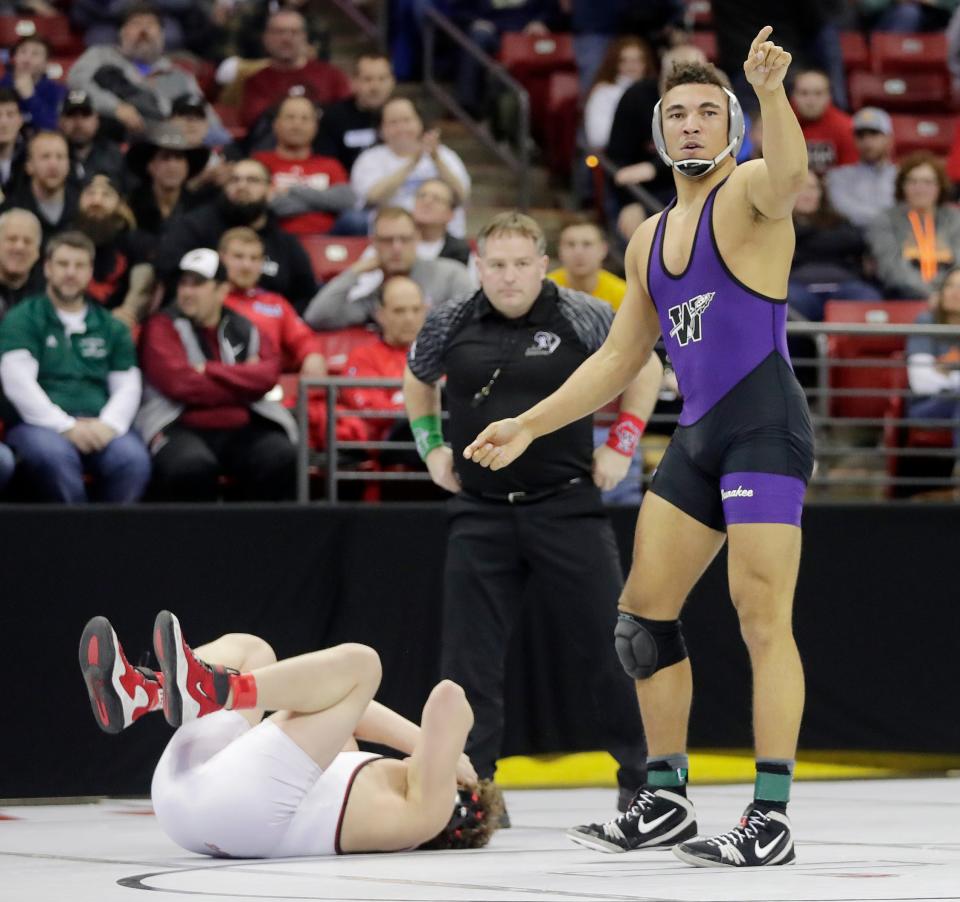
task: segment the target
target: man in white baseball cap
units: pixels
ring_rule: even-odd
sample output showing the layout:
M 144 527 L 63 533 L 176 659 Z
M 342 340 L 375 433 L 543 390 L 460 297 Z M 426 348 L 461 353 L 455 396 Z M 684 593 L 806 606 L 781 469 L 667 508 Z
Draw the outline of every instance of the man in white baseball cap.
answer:
M 146 385 L 137 424 L 154 458 L 153 495 L 159 500 L 217 500 L 221 473 L 227 474 L 239 497 L 251 500 L 291 500 L 294 494 L 297 429 L 292 415 L 268 395 L 281 374 L 279 353 L 247 318 L 223 306 L 227 285 L 216 250 L 198 247 L 180 258 L 176 301 L 146 321 L 142 332 L 141 353 Z
M 887 112 L 877 107 L 864 107 L 854 115 L 852 121 L 859 162 L 833 168 L 826 173 L 826 184 L 830 200 L 835 210 L 859 227 L 865 227 L 882 212 L 893 206 L 897 168 L 891 159 L 893 140 L 892 120 Z

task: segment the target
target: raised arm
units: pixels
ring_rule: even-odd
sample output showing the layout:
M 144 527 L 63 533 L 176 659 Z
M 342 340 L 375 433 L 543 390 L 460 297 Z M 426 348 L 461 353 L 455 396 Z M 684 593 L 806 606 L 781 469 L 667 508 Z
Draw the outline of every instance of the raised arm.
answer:
M 619 395 L 638 374 L 649 358 L 660 331 L 654 306 L 640 277 L 651 242 L 654 220 L 649 220 L 638 229 L 627 250 L 626 265 L 628 288 L 607 339 L 598 351 L 587 359 L 558 390 L 516 418 L 498 421 L 487 427 L 464 451 L 464 458 L 495 470 L 506 466 L 518 457 L 534 439 L 554 431 L 595 411 Z
M 773 30 L 771 26 L 764 26 L 753 41 L 744 65 L 744 74 L 758 97 L 763 126 L 763 159 L 757 163 L 745 165 L 744 169 L 748 174 L 747 196 L 754 208 L 769 219 L 784 219 L 790 216 L 807 174 L 807 151 L 805 138 L 783 87 L 783 79 L 792 60 L 791 54 L 768 39 Z

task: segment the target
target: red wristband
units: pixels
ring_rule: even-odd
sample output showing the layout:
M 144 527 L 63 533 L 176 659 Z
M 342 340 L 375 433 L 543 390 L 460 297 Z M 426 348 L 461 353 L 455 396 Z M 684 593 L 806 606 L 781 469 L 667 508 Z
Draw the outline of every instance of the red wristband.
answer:
M 606 445 L 626 457 L 632 457 L 636 450 L 646 425 L 645 421 L 627 412 L 621 412 L 609 431 Z

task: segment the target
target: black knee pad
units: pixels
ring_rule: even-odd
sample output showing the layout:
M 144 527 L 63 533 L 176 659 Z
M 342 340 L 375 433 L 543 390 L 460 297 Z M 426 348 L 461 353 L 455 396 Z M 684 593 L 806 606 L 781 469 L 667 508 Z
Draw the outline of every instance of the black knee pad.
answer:
M 684 660 L 688 656 L 681 629 L 681 622 L 677 620 L 664 621 L 647 619 L 620 611 L 614 635 L 616 652 L 626 673 L 635 679 L 647 679 L 659 670 Z

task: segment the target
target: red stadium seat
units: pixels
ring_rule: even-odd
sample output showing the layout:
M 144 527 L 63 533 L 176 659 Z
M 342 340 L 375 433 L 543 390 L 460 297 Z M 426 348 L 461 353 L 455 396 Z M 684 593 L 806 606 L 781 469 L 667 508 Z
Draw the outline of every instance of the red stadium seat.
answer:
M 870 63 L 870 51 L 864 35 L 858 31 L 845 31 L 840 33 L 841 53 L 844 65 L 847 71 L 868 69 Z
M 898 114 L 892 116 L 895 156 L 901 157 L 917 150 L 928 150 L 937 155 L 944 156 L 948 154 L 951 148 L 955 129 L 955 117 L 939 115 L 926 116 Z
M 523 77 L 531 74 L 550 73 L 560 70 L 576 71 L 576 63 L 574 55 L 572 34 L 533 35 L 522 33 L 505 33 L 502 38 L 500 54 L 500 61 L 512 75 L 522 81 Z
M 561 179 L 569 176 L 576 147 L 576 133 L 580 116 L 579 103 L 579 79 L 575 73 L 567 72 L 558 72 L 551 75 L 548 85 L 546 130 L 544 151 L 548 167 L 553 174 Z
M 711 0 L 684 0 L 685 11 L 684 12 L 684 20 L 685 24 L 688 29 L 707 29 L 713 27 L 713 14 Z
M 50 46 L 52 55 L 79 55 L 85 49 L 82 39 L 72 32 L 68 17 L 64 15 L 29 17 L 14 15 L 0 15 L 0 46 L 10 48 L 23 37 L 37 35 L 43 38 Z
M 511 75 L 526 89 L 530 97 L 531 118 L 534 134 L 543 143 L 548 131 L 548 87 L 551 76 L 558 72 L 577 72 L 571 34 L 530 35 L 521 33 L 505 33 L 501 41 L 500 61 Z
M 871 37 L 870 49 L 873 68 L 876 72 L 885 74 L 918 71 L 928 71 L 947 72 L 947 45 L 945 32 L 907 34 L 888 32 L 874 32 Z
M 352 327 L 344 329 L 317 333 L 323 346 L 322 352 L 326 358 L 328 370 L 331 375 L 341 375 L 344 371 L 347 358 L 353 349 L 359 347 L 375 343 L 379 340 L 379 333 L 365 327 Z
M 369 239 L 361 237 L 342 237 L 305 235 L 299 237 L 311 261 L 316 279 L 325 282 L 335 277 L 357 260 L 369 245 Z
M 888 391 L 894 387 L 898 368 L 882 365 L 885 361 L 893 359 L 905 349 L 905 338 L 900 336 L 829 335 L 827 342 L 827 355 L 830 360 L 879 360 L 878 365 L 850 367 L 831 366 L 829 370 L 829 386 L 835 389 L 854 389 L 869 393 L 859 397 L 830 397 L 830 415 L 840 417 L 883 417 L 889 402 Z M 839 301 L 827 301 L 824 313 L 824 323 L 913 323 L 918 315 L 929 308 L 926 301 Z
M 689 35 L 689 43 L 700 48 L 710 62 L 715 63 L 718 58 L 718 44 L 716 34 L 711 31 L 703 31 L 701 32 L 694 32 Z
M 943 74 L 930 72 L 898 75 L 885 75 L 864 71 L 854 71 L 849 75 L 848 88 L 851 108 L 857 110 L 865 106 L 877 106 L 889 111 L 900 111 L 916 113 L 943 111 L 948 93 L 947 79 Z

